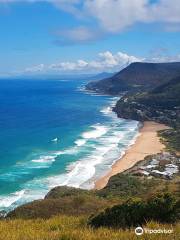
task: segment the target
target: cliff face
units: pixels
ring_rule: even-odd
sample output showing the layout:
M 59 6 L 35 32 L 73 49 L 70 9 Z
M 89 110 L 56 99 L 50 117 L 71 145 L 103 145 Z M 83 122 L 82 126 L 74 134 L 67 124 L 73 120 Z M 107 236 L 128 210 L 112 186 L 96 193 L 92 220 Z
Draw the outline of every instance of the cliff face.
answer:
M 124 91 L 131 91 L 135 92 L 141 90 L 150 90 L 161 85 L 166 83 L 172 79 L 180 75 L 180 63 L 133 63 L 129 65 L 129 66 L 113 76 L 100 81 L 92 82 L 88 83 L 86 87 L 87 90 L 95 91 L 101 93 L 116 95 Z

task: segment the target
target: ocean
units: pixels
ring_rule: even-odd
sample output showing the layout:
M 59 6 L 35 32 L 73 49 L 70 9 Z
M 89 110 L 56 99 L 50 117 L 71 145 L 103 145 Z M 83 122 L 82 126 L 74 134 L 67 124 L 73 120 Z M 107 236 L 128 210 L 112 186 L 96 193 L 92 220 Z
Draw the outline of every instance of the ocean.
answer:
M 97 95 L 83 91 L 82 88 L 86 82 L 82 80 L 71 80 L 67 81 L 49 80 L 45 81 L 31 80 L 1 80 L 0 83 L 0 210 L 8 211 L 20 205 L 33 200 L 43 198 L 52 187 L 63 185 L 86 189 L 91 189 L 94 185 L 94 181 L 108 172 L 112 165 L 119 157 L 123 155 L 126 149 L 133 144 L 138 133 L 138 122 L 129 120 L 118 119 L 112 111 L 112 107 L 116 102 L 118 98 L 114 97 Z

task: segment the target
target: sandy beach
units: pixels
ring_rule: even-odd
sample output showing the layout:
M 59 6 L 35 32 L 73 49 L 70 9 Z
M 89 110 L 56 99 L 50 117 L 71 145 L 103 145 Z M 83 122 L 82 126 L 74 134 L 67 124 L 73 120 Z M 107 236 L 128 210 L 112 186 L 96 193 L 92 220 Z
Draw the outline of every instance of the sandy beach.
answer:
M 115 163 L 112 167 L 111 171 L 106 175 L 100 179 L 95 182 L 95 189 L 101 189 L 106 186 L 107 183 L 110 177 L 118 173 L 120 173 L 130 168 L 139 161 L 143 160 L 147 155 L 155 154 L 160 152 L 164 149 L 164 145 L 161 143 L 159 138 L 157 134 L 157 131 L 169 128 L 166 125 L 148 121 L 144 122 L 143 126 L 140 130 L 140 133 L 136 140 L 135 144 L 130 147 L 126 152 L 124 156 Z

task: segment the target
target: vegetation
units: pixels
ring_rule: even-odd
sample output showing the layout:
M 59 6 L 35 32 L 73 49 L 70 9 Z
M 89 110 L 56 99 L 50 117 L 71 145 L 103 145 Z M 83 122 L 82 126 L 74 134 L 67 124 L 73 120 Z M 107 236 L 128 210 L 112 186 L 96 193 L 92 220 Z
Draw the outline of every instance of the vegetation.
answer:
M 134 228 L 123 230 L 119 229 L 115 229 L 103 228 L 94 229 L 87 225 L 87 217 L 58 216 L 43 220 L 45 219 L 24 220 L 21 219 L 17 220 L 10 220 L 0 221 L 0 240 L 127 240 L 136 240 L 138 239 L 134 232 Z M 180 225 L 161 224 L 153 222 L 148 222 L 145 227 L 151 229 L 173 229 L 173 234 L 145 234 L 140 237 L 140 239 L 145 240 L 178 240 L 178 234 L 180 234 Z
M 173 194 L 176 198 L 179 198 L 179 186 L 180 180 L 178 176 L 174 179 L 170 181 L 161 179 L 142 179 L 142 178 L 121 173 L 111 177 L 107 185 L 104 189 L 97 191 L 88 191 L 74 188 L 64 187 L 57 187 L 51 190 L 43 200 L 39 200 L 20 206 L 8 214 L 6 218 L 15 219 L 31 219 L 42 218 L 46 219 L 51 217 L 57 215 L 77 216 L 84 215 L 88 216 L 94 214 L 107 208 L 122 203 L 127 200 L 131 197 L 136 197 L 143 199 L 147 199 L 151 196 L 163 192 L 169 192 Z
M 168 110 L 177 109 L 175 108 L 180 107 L 180 78 L 179 76 L 176 78 L 174 78 L 170 81 L 158 87 L 147 93 L 143 94 L 138 98 L 138 102 L 145 105 L 149 107 L 157 108 L 163 110 L 163 109 Z
M 180 202 L 175 200 L 173 196 L 167 193 L 162 195 L 159 195 L 148 200 L 146 202 L 142 200 L 138 199 L 131 199 L 119 205 L 113 206 L 112 208 L 108 208 L 103 212 L 91 218 L 89 224 L 94 227 L 103 227 L 124 228 L 140 225 L 141 226 L 145 224 L 145 222 L 152 220 L 160 222 L 173 223 L 177 221 L 179 217 L 180 206 Z
M 153 193 L 159 190 L 162 191 L 163 189 L 164 184 L 160 185 L 158 185 L 163 182 L 163 180 L 155 179 L 142 179 L 128 174 L 124 174 L 122 173 L 111 177 L 108 183 L 103 189 L 98 191 L 97 193 L 99 196 L 106 197 L 118 197 L 122 199 L 126 199 L 129 197 L 137 196 L 139 197 L 143 197 L 146 195 L 148 195 L 153 192 Z M 159 186 L 163 187 L 159 189 Z
M 117 114 L 120 117 L 143 121 L 149 120 L 154 121 L 165 124 L 171 127 L 173 129 L 162 131 L 160 134 L 166 144 L 168 149 L 174 151 L 180 151 L 180 91 L 180 76 L 175 78 L 168 82 L 148 92 L 143 92 L 129 95 L 128 94 L 118 101 L 114 110 Z
M 73 188 L 74 187 L 58 186 L 60 187 L 56 187 L 51 190 L 45 197 L 45 199 L 57 199 L 65 197 L 70 197 L 74 196 L 73 197 L 77 196 L 78 197 L 79 195 L 84 196 L 93 195 L 93 191 L 90 191 L 81 189 Z
M 158 228 L 173 229 L 174 234 L 144 234 L 140 239 L 157 240 L 165 240 L 178 239 L 178 234 L 180 231 L 180 225 L 176 223 L 172 225 L 169 223 L 161 223 L 165 214 L 166 219 L 169 218 L 171 223 L 172 217 L 175 220 L 180 217 L 173 213 L 178 200 L 174 202 L 174 197 L 179 200 L 179 177 L 169 181 L 160 179 L 156 181 L 151 179 L 144 180 L 138 177 L 123 174 L 119 174 L 111 178 L 106 188 L 99 191 L 88 191 L 66 187 L 58 187 L 51 190 L 43 200 L 36 201 L 19 207 L 7 215 L 5 219 L 0 221 L 0 240 L 77 240 L 122 240 L 126 239 L 131 240 L 136 240 L 137 238 L 134 232 L 134 227 L 125 229 L 127 221 L 133 222 L 130 226 L 137 226 L 143 218 L 144 210 L 148 205 L 152 210 L 147 210 L 150 214 L 148 223 L 144 222 L 143 227 L 158 229 Z M 108 211 L 112 214 L 110 209 L 117 209 L 117 211 L 113 210 L 112 221 L 113 227 L 115 227 L 114 220 L 118 221 L 119 218 L 122 217 L 121 221 L 122 225 L 115 229 L 109 227 L 104 221 L 100 221 L 102 225 L 99 229 L 88 224 L 93 217 Z M 153 198 L 157 193 L 168 191 L 175 196 L 164 202 L 164 198 Z M 155 218 L 159 223 L 150 221 Z M 123 210 L 120 216 L 119 209 Z M 148 203 L 150 196 L 152 200 Z M 131 215 L 127 215 L 129 210 Z M 108 208 L 110 210 L 104 210 Z M 132 218 L 132 212 L 134 214 Z
M 174 128 L 173 129 L 161 131 L 159 134 L 162 139 L 162 140 L 165 144 L 166 145 L 168 150 L 171 151 L 173 151 L 180 152 L 180 128 L 179 126 Z
M 7 218 L 15 219 L 19 218 L 24 219 L 49 218 L 53 216 L 61 214 L 62 215 L 69 215 L 74 216 L 87 215 L 95 213 L 99 210 L 101 210 L 109 206 L 112 206 L 113 202 L 111 202 L 105 199 L 101 199 L 97 196 L 91 195 L 93 196 L 84 196 L 80 194 L 77 197 L 76 193 L 75 196 L 71 196 L 67 197 L 68 196 L 57 198 L 59 199 L 50 199 L 38 200 L 18 207 L 7 215 Z
M 136 197 L 144 199 L 146 199 L 156 194 L 167 192 L 167 191 L 173 194 L 176 198 L 180 197 L 179 187 L 180 183 L 180 177 L 178 176 L 175 178 L 169 181 L 169 180 L 153 178 L 152 179 L 144 178 L 139 177 L 124 173 L 120 173 L 116 175 L 111 177 L 108 183 L 105 188 L 102 189 L 97 192 L 98 195 L 107 199 L 107 198 L 111 198 L 112 199 L 117 198 L 121 200 L 126 200 L 131 197 Z
M 180 63 L 142 63 L 133 63 L 128 66 L 113 76 L 100 81 L 92 82 L 86 85 L 87 90 L 95 91 L 97 92 L 115 95 L 119 94 L 125 91 L 137 92 L 138 91 L 150 90 L 156 87 L 166 83 L 172 79 L 180 75 Z

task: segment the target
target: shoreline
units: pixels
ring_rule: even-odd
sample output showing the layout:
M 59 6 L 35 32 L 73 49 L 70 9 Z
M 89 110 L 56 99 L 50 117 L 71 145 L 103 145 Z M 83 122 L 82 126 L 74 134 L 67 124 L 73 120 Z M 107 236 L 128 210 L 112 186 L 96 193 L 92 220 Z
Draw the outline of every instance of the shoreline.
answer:
M 161 130 L 168 129 L 169 127 L 163 124 L 158 123 L 151 121 L 145 121 L 140 129 L 139 133 L 140 133 L 138 137 L 136 138 L 135 142 L 130 148 L 126 150 L 125 154 L 112 165 L 111 169 L 107 174 L 96 181 L 94 189 L 99 190 L 105 187 L 107 184 L 110 178 L 111 177 L 119 173 L 121 173 L 128 169 L 132 167 L 138 162 L 144 159 L 146 156 L 159 153 L 163 150 L 165 146 L 160 142 L 160 138 L 158 137 L 157 132 Z

